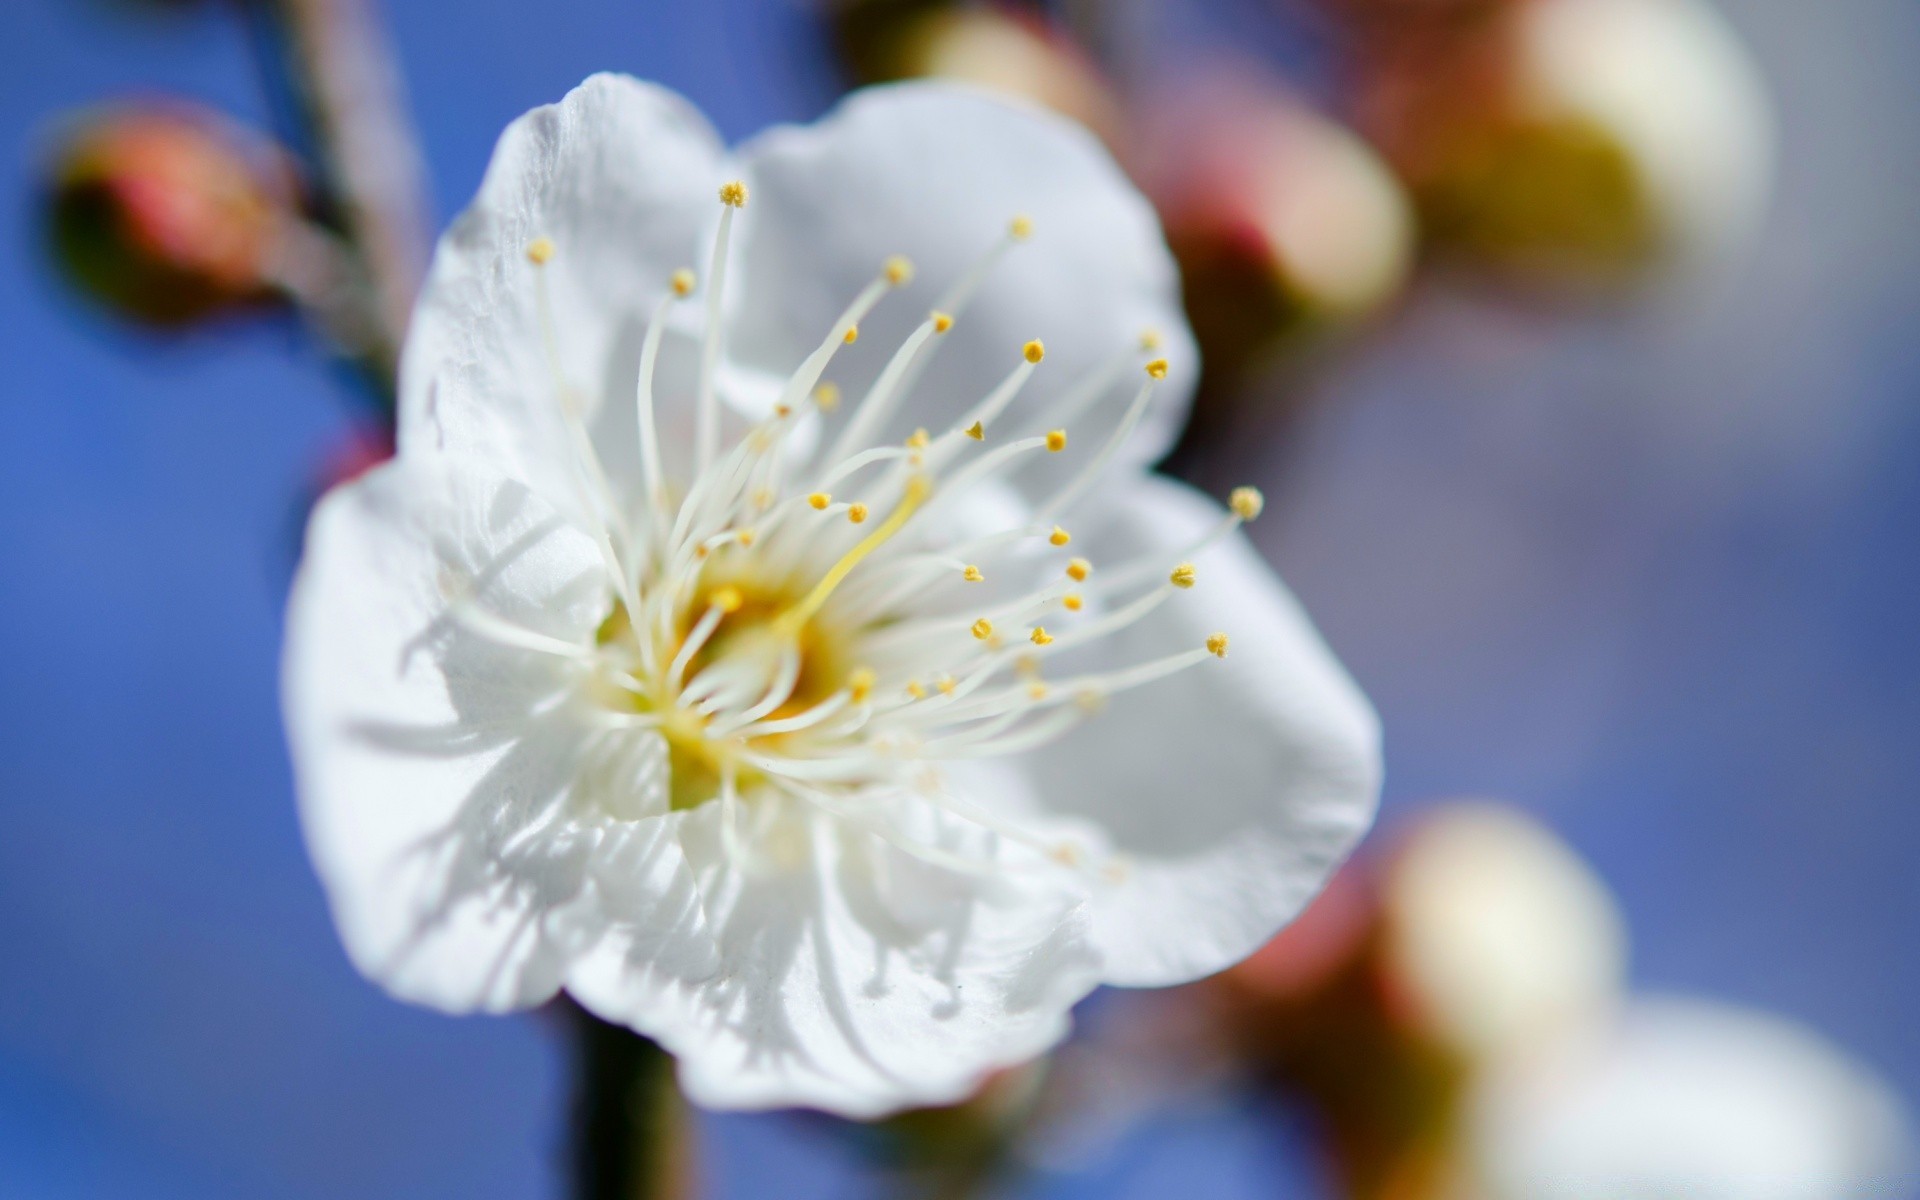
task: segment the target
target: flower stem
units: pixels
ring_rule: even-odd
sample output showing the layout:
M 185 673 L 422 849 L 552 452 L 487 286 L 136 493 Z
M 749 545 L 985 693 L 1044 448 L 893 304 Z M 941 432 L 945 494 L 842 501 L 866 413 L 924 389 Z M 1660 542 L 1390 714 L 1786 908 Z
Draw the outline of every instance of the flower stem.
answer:
M 576 1091 L 571 1151 L 574 1200 L 686 1200 L 693 1196 L 691 1141 L 687 1109 L 675 1086 L 672 1057 L 651 1040 L 597 1018 L 569 999 L 561 1001 L 576 1047 Z

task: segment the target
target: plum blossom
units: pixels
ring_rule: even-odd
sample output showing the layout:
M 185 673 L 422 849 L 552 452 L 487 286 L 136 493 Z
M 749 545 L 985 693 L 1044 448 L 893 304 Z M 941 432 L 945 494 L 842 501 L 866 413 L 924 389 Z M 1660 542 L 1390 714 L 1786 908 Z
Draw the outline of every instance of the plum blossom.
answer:
M 676 1055 L 687 1094 L 713 1107 L 812 1105 L 859 1117 L 962 1096 L 990 1070 L 1040 1054 L 1066 1033 L 1071 1006 L 1098 984 L 1169 985 L 1222 969 L 1294 917 L 1370 823 L 1381 770 L 1372 711 L 1240 529 L 1263 505 L 1248 488 L 1223 505 L 1145 471 L 1177 431 L 1197 363 L 1153 213 L 1088 134 L 1067 122 L 946 86 L 907 85 L 859 93 L 814 127 L 775 128 L 731 154 L 687 102 L 654 86 L 605 74 L 508 127 L 473 203 L 441 242 L 404 354 L 397 459 L 332 492 L 316 511 L 289 610 L 284 692 L 303 822 L 345 946 L 360 970 L 401 998 L 453 1012 L 520 1010 L 565 991 L 594 1013 L 655 1038 Z

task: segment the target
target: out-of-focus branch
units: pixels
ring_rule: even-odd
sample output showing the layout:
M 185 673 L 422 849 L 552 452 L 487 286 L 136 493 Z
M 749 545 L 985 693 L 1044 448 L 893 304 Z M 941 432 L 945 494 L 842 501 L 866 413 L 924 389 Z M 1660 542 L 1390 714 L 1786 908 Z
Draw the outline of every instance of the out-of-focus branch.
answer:
M 271 0 L 292 83 L 314 141 L 322 201 L 351 249 L 366 318 L 357 332 L 363 344 L 348 347 L 362 357 L 377 380 L 391 392 L 409 315 L 426 265 L 430 231 L 423 166 L 407 111 L 397 64 L 371 0 Z

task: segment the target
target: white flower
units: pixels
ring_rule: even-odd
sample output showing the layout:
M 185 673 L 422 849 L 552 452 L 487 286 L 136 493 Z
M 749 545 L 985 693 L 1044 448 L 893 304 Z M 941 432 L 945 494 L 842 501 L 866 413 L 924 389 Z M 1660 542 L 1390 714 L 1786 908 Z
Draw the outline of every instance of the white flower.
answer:
M 1856 1197 L 1904 1197 L 1914 1195 L 1916 1163 L 1909 1115 L 1885 1084 L 1818 1036 L 1781 1019 L 1701 1001 L 1663 998 L 1636 1000 L 1616 1027 L 1517 1064 L 1483 1083 L 1473 1107 L 1472 1143 L 1484 1183 L 1469 1190 L 1476 1200 L 1646 1200 L 1682 1196 L 1699 1200 L 1849 1200 Z
M 654 1036 L 680 1057 L 683 1087 L 710 1106 L 817 1105 L 857 1116 L 959 1097 L 989 1069 L 1035 1055 L 1064 1035 L 1069 1007 L 1096 984 L 1165 985 L 1214 971 L 1250 952 L 1297 912 L 1370 821 L 1380 770 L 1372 712 L 1236 527 L 1259 510 L 1257 493 L 1237 493 L 1231 511 L 1140 469 L 1169 444 L 1195 363 L 1153 214 L 1088 135 L 1060 120 L 945 87 L 905 86 L 860 94 L 816 127 L 773 130 L 730 157 L 682 99 L 632 80 L 602 75 L 506 132 L 476 200 L 441 243 L 404 359 L 399 458 L 328 497 L 315 515 L 289 615 L 285 697 L 306 831 L 347 948 L 362 970 L 400 996 L 451 1011 L 520 1009 L 565 989 L 595 1013 Z

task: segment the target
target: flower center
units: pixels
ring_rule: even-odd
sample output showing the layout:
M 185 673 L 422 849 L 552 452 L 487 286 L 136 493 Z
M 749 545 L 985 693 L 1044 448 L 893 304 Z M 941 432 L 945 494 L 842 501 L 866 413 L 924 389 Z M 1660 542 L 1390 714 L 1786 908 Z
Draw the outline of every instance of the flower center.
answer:
M 692 478 L 677 488 L 665 476 L 653 409 L 654 370 L 670 307 L 696 290 L 691 272 L 676 272 L 647 329 L 635 391 L 644 502 L 630 511 L 609 485 L 567 378 L 541 269 L 558 251 L 545 237 L 529 246 L 543 334 L 572 451 L 575 498 L 600 549 L 609 583 L 608 613 L 586 648 L 510 628 L 469 596 L 454 609 L 471 629 L 527 649 L 563 655 L 582 667 L 582 695 L 609 738 L 665 747 L 664 809 L 683 810 L 718 801 L 730 855 L 751 859 L 741 804 L 800 804 L 853 823 L 927 860 L 980 868 L 904 833 L 903 806 L 928 806 L 1069 866 L 1085 865 L 1078 849 L 1045 842 L 947 791 L 941 769 L 954 761 L 1018 754 L 1050 743 L 1095 712 L 1105 697 L 1226 653 L 1226 636 L 1131 667 L 1049 679 L 1049 660 L 1139 622 L 1199 577 L 1189 559 L 1259 513 L 1258 492 L 1238 489 L 1223 520 L 1175 558 L 1114 564 L 1096 577 L 1086 558 L 1046 559 L 1066 553 L 1072 536 L 1059 522 L 1098 480 L 1142 417 L 1166 368 L 1151 336 L 1134 339 L 1041 412 L 1029 435 L 1001 441 L 992 436 L 1046 355 L 1039 341 L 1026 342 L 1005 378 L 939 436 L 920 429 L 900 445 L 875 444 L 875 438 L 997 261 L 1033 229 L 1017 217 L 899 347 L 817 460 L 793 450 L 789 437 L 803 419 L 828 423 L 839 401 L 824 372 L 882 296 L 912 279 L 906 259 L 890 258 L 794 372 L 769 415 L 724 449 L 714 373 L 723 347 L 720 302 L 732 225 L 748 194 L 738 183 L 726 185 L 707 292 Z M 1069 448 L 1064 423 L 1093 411 L 1114 392 L 1129 364 L 1147 376 L 1106 438 L 1063 487 L 1014 527 L 955 542 L 950 534 L 973 489 Z

